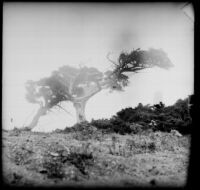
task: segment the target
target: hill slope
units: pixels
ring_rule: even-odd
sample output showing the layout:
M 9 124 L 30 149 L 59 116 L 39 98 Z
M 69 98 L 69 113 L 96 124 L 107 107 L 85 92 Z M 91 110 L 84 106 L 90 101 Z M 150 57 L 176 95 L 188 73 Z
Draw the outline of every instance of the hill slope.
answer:
M 169 133 L 159 132 L 147 132 L 140 134 L 123 135 L 112 133 L 104 133 L 103 131 L 92 128 L 84 131 L 68 132 L 63 133 L 59 132 L 45 133 L 22 131 L 16 129 L 11 131 L 3 131 L 3 172 L 4 182 L 9 185 L 38 186 L 57 186 L 70 185 L 74 186 L 78 185 L 85 186 L 144 186 L 185 186 L 187 175 L 187 169 L 189 157 L 190 135 L 179 137 Z

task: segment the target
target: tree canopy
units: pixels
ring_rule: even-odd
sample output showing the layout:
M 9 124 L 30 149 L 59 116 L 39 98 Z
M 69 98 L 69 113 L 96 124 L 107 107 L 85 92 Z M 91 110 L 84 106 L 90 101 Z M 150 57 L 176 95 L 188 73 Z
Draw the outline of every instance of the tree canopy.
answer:
M 155 66 L 166 69 L 170 68 L 172 64 L 166 53 L 160 49 L 151 49 L 147 50 L 133 49 L 130 53 L 124 52 L 121 53 L 116 61 L 114 61 L 109 58 L 109 53 L 106 58 L 114 65 L 114 69 L 106 71 L 104 73 L 93 67 L 86 67 L 86 66 L 77 68 L 67 65 L 63 66 L 52 72 L 50 76 L 41 79 L 37 81 L 28 80 L 26 84 L 26 88 L 27 92 L 26 97 L 29 102 L 39 104 L 41 108 L 50 109 L 55 106 L 60 106 L 60 102 L 67 101 L 73 102 L 75 108 L 77 112 L 77 117 L 79 121 L 85 120 L 85 116 L 84 112 L 86 101 L 94 95 L 103 89 L 108 89 L 118 91 L 122 91 L 129 83 L 129 77 L 126 72 L 138 73 L 141 70 L 148 68 L 151 68 Z M 37 120 L 40 114 L 38 113 Z
M 141 70 L 148 69 L 146 68 L 158 67 L 164 69 L 168 69 L 172 67 L 173 65 L 171 61 L 168 57 L 166 53 L 161 49 L 155 49 L 151 48 L 148 50 L 142 50 L 139 48 L 135 50 L 133 49 L 130 53 L 126 52 L 122 52 L 119 56 L 117 61 L 114 61 L 109 58 L 109 53 L 107 56 L 108 60 L 113 63 L 115 68 L 114 69 L 111 73 L 111 75 L 109 72 L 109 77 L 111 80 L 111 85 L 115 88 L 113 89 L 121 90 L 126 86 L 129 84 L 129 77 L 125 74 L 128 72 L 134 73 L 138 73 Z

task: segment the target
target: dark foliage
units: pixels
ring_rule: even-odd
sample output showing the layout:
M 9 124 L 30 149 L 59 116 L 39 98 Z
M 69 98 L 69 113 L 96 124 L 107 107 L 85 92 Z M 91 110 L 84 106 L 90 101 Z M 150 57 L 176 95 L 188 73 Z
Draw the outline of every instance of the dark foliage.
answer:
M 72 153 L 68 156 L 67 161 L 69 162 L 79 169 L 79 170 L 82 174 L 87 175 L 86 166 L 91 165 L 93 163 L 93 159 L 94 159 L 92 154 L 78 153 L 74 152 Z
M 77 123 L 70 128 L 72 130 L 70 131 L 78 132 L 76 131 L 81 131 L 88 130 L 88 127 L 89 129 L 91 125 L 86 121 L 79 123 Z M 66 129 L 67 131 L 67 128 Z
M 111 123 L 109 119 L 101 119 L 95 120 L 93 118 L 90 124 L 98 128 L 99 129 L 109 129 L 111 125 Z
M 152 142 L 148 144 L 148 148 L 151 152 L 155 152 L 156 148 L 156 146 L 154 142 Z
M 105 129 L 105 130 L 122 134 L 131 133 L 138 133 L 142 130 L 143 131 L 147 129 L 151 129 L 154 131 L 158 131 L 169 132 L 172 130 L 176 130 L 183 134 L 187 134 L 191 133 L 191 129 L 192 119 L 190 115 L 189 108 L 189 98 L 182 100 L 178 100 L 174 105 L 170 106 L 166 106 L 161 102 L 152 106 L 146 105 L 142 105 L 140 102 L 137 107 L 133 108 L 130 107 L 123 109 L 110 119 L 106 119 L 92 120 L 91 124 L 95 126 L 99 129 Z M 154 124 L 151 124 L 153 120 Z
M 148 130 L 148 125 L 144 122 L 139 122 L 137 123 L 132 123 L 130 124 L 131 132 L 134 134 L 139 134 L 146 130 L 147 128 Z
M 151 107 L 148 105 L 143 106 L 140 102 L 137 107 L 133 108 L 129 107 L 130 108 L 122 109 L 121 111 L 117 112 L 117 117 L 123 120 L 124 121 L 131 123 L 136 122 L 142 122 L 140 121 L 147 123 L 148 123 L 153 119 L 155 114 Z
M 85 131 L 93 134 L 92 132 L 95 128 L 99 130 L 105 131 L 107 133 L 118 133 L 123 135 L 132 133 L 136 134 L 149 129 L 156 131 L 170 132 L 172 130 L 176 130 L 183 134 L 190 134 L 191 132 L 192 119 L 190 115 L 189 102 L 189 98 L 182 100 L 178 100 L 174 105 L 170 106 L 166 106 L 161 102 L 152 106 L 148 105 L 143 105 L 140 103 L 134 108 L 129 107 L 121 110 L 122 111 L 117 112 L 115 116 L 110 119 L 99 119 L 95 120 L 93 119 L 90 123 L 86 121 L 81 123 L 76 124 L 70 128 L 67 127 L 63 132 L 81 131 Z
M 71 152 L 68 156 L 63 157 L 60 153 L 58 157 L 53 157 L 50 155 L 44 160 L 43 165 L 44 170 L 42 172 L 47 174 L 47 177 L 50 178 L 61 178 L 61 179 L 65 177 L 64 165 L 66 162 L 71 164 L 75 166 L 83 175 L 87 175 L 86 167 L 92 165 L 94 159 L 92 154 Z
M 80 112 L 77 108 L 77 101 L 81 105 L 85 104 L 87 100 L 103 89 L 110 89 L 110 91 L 116 90 L 117 91 L 123 91 L 124 87 L 128 86 L 129 82 L 129 76 L 125 74 L 128 72 L 136 73 L 141 70 L 154 67 L 159 67 L 164 69 L 168 69 L 173 66 L 167 54 L 161 49 L 157 49 L 141 50 L 140 48 L 134 49 L 130 52 L 121 52 L 117 61 L 118 62 L 113 61 L 107 56 L 108 60 L 114 64 L 114 68 L 110 71 L 109 70 L 104 73 L 93 67 L 85 67 L 87 66 L 77 68 L 66 65 L 59 68 L 51 73 L 52 74 L 48 77 L 43 78 L 38 81 L 34 81 L 30 80 L 26 82 L 26 99 L 31 103 L 40 105 L 39 109 L 32 121 L 28 127 L 29 130 L 33 129 L 37 124 L 41 116 L 46 114 L 51 108 L 56 107 L 63 109 L 60 103 L 68 101 L 73 103 L 75 107 L 77 113 Z M 81 113 L 81 117 L 77 117 L 77 122 L 86 121 L 85 115 Z M 115 130 L 122 132 L 121 128 Z M 84 110 L 82 106 L 81 112 L 84 113 Z M 120 126 L 125 124 L 120 123 Z M 137 116 L 140 120 L 139 116 Z
M 43 172 L 47 173 L 47 177 L 50 178 L 63 178 L 64 176 L 63 164 L 63 160 L 61 159 L 64 159 L 60 156 L 56 157 L 54 157 L 50 155 L 46 155 L 46 156 L 43 162 L 43 168 L 44 168 Z
M 114 117 L 109 120 L 107 119 L 92 120 L 91 122 L 92 126 L 93 124 L 96 128 L 104 130 L 108 132 L 113 132 L 118 133 L 123 135 L 126 134 L 131 133 L 131 130 L 130 125 L 119 118 L 114 116 Z
M 155 131 L 159 130 L 160 131 L 169 132 L 173 129 L 177 130 L 181 133 L 183 134 L 187 134 L 191 132 L 191 127 L 192 119 L 190 115 L 189 108 L 189 98 L 187 98 L 183 100 L 179 99 L 174 105 L 165 107 L 165 105 L 161 102 L 152 106 L 148 106 L 148 105 L 144 106 L 140 103 L 137 107 L 133 108 L 128 108 L 120 110 L 122 111 L 117 112 L 117 117 L 124 121 L 125 122 L 133 123 L 137 123 L 147 128 L 151 128 Z M 156 121 L 156 125 L 149 125 L 152 120 Z
M 113 117 L 112 119 L 111 117 L 110 123 L 111 121 L 112 131 L 123 135 L 127 133 L 131 133 L 131 130 L 130 125 L 119 118 L 117 117 Z

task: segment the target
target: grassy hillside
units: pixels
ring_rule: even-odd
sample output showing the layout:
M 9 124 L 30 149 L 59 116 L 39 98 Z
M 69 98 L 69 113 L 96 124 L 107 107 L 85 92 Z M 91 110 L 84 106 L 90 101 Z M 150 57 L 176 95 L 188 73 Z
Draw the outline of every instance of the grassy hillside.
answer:
M 5 183 L 14 186 L 61 186 L 65 185 L 70 186 L 146 186 L 184 186 L 186 182 L 190 143 L 190 135 L 178 136 L 174 134 L 160 131 L 156 132 L 148 130 L 136 134 L 132 133 L 124 135 L 99 129 L 91 125 L 83 127 L 83 126 L 72 130 L 64 131 L 58 130 L 51 133 L 32 132 L 15 129 L 11 131 L 3 131 L 3 175 Z

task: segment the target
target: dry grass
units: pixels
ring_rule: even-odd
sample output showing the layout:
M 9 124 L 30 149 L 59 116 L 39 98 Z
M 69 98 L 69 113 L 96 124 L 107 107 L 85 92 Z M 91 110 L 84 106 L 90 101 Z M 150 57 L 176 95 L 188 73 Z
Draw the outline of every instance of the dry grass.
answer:
M 3 132 L 3 160 L 4 164 L 3 171 L 4 178 L 7 183 L 13 185 L 25 185 L 44 186 L 61 185 L 102 186 L 104 185 L 109 186 L 115 185 L 120 186 L 149 186 L 156 185 L 160 186 L 164 185 L 181 186 L 185 185 L 187 171 L 190 143 L 190 136 L 177 137 L 167 133 L 158 132 L 154 133 L 152 132 L 134 135 L 105 134 L 97 130 L 88 133 L 79 131 L 64 133 L 39 133 L 24 131 L 15 131 Z

